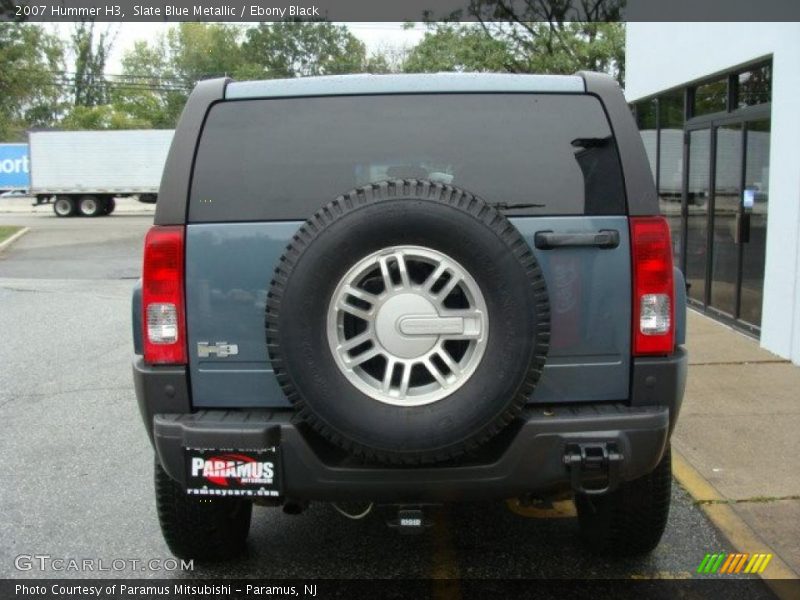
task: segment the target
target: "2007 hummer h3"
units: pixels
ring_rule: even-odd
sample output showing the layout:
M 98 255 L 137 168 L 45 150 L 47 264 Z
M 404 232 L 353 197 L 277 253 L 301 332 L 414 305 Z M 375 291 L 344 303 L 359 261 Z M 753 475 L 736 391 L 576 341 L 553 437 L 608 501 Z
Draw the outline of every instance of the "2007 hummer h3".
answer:
M 619 87 L 603 74 L 583 73 L 573 76 L 458 74 L 336 77 L 246 82 L 207 80 L 195 88 L 179 122 L 164 171 L 155 218 L 145 242 L 143 277 L 133 296 L 135 393 L 155 451 L 156 501 L 163 534 L 176 556 L 208 558 L 229 556 L 244 548 L 254 502 L 297 511 L 311 501 L 327 501 L 353 517 L 374 505 L 397 507 L 399 527 L 423 527 L 427 505 L 460 500 L 575 497 L 583 537 L 599 552 L 642 553 L 659 543 L 671 502 L 670 437 L 682 401 L 687 361 L 684 349 L 685 289 L 681 273 L 673 269 L 669 227 L 662 216 L 643 144 Z

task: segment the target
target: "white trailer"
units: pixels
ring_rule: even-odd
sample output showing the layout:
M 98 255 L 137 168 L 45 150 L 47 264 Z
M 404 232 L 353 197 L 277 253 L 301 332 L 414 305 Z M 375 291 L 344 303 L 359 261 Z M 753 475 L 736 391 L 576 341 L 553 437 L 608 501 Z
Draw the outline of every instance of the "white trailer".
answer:
M 29 133 L 29 144 L 31 177 L 30 190 L 38 203 L 53 202 L 54 211 L 60 218 L 74 215 L 95 216 L 110 214 L 114 208 L 114 198 L 121 196 L 137 196 L 140 201 L 151 203 L 156 201 L 161 177 L 169 148 L 174 134 L 174 130 L 105 130 L 101 131 L 46 131 Z

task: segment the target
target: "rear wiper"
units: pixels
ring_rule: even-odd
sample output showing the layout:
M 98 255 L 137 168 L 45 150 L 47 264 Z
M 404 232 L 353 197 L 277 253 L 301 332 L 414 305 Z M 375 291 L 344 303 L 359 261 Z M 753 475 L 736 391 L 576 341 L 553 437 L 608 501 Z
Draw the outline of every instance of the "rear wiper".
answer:
M 543 208 L 547 206 L 545 204 L 531 203 L 514 203 L 499 202 L 495 203 L 490 203 L 489 205 L 500 211 L 513 210 L 517 209 L 538 208 Z

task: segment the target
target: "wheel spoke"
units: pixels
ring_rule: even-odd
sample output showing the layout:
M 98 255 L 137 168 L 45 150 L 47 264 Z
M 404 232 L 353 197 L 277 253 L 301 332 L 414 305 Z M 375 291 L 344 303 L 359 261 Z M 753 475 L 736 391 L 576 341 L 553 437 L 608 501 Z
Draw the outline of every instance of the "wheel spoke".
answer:
M 443 275 L 447 268 L 443 263 L 440 263 L 426 280 L 423 285 L 423 289 L 429 293 L 431 289 L 439 279 Z
M 423 362 L 424 366 L 442 387 L 446 387 L 450 384 L 445 377 L 438 369 L 431 360 L 430 358 L 426 358 Z
M 449 295 L 461 281 L 460 277 L 451 273 L 451 277 L 448 281 L 436 294 L 437 299 L 441 302 L 445 300 Z
M 410 363 L 404 362 L 402 365 L 403 372 L 402 373 L 401 380 L 399 388 L 399 394 L 401 398 L 405 398 L 408 392 L 410 381 L 412 366 Z
M 379 264 L 382 277 L 384 285 L 384 293 L 392 291 L 394 289 L 394 285 L 392 281 L 388 265 L 388 257 L 381 257 L 379 260 Z
M 339 352 L 347 352 L 374 338 L 371 330 L 367 330 L 343 342 L 338 347 Z
M 458 375 L 460 371 L 460 367 L 450 355 L 444 348 L 440 348 L 436 353 L 436 354 L 442 361 L 446 365 L 453 375 Z
M 388 359 L 382 382 L 382 392 L 387 393 L 390 391 L 394 368 L 397 363 L 398 362 L 392 359 Z
M 398 270 L 400 274 L 401 280 L 401 285 L 405 288 L 410 288 L 410 280 L 404 256 L 401 252 L 397 252 L 394 256 L 397 263 Z
M 381 353 L 381 350 L 376 346 L 374 346 L 366 351 L 361 353 L 354 357 L 343 357 L 345 363 L 348 368 L 353 368 L 368 361 Z
M 348 303 L 342 298 L 338 304 L 338 308 L 343 311 L 348 313 L 362 320 L 370 322 L 373 316 L 373 312 L 372 309 L 368 310 L 368 311 L 352 305 Z
M 355 287 L 351 285 L 347 285 L 343 291 L 343 296 L 351 296 L 358 299 L 371 305 L 375 304 L 377 300 L 376 296 L 360 288 Z

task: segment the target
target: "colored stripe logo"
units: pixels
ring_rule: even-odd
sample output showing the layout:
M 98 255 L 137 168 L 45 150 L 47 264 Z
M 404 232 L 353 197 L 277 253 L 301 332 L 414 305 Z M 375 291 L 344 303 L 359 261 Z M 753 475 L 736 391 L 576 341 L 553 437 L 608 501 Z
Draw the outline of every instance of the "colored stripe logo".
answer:
M 705 555 L 697 569 L 696 573 L 707 574 L 759 574 L 763 572 L 771 560 L 773 556 L 772 554 L 760 553 L 751 554 L 745 553 L 718 553 L 710 554 Z

